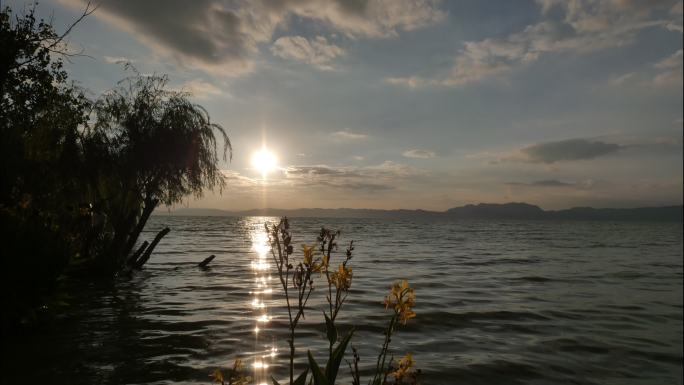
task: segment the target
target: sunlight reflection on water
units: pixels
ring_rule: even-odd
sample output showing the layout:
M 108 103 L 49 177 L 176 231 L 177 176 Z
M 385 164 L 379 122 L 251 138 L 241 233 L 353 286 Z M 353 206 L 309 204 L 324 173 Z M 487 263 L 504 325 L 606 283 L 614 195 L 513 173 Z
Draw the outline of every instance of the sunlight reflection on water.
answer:
M 274 336 L 264 330 L 272 318 L 266 305 L 273 291 L 271 286 L 272 278 L 270 274 L 270 247 L 267 234 L 264 227 L 265 218 L 253 217 L 249 223 L 251 244 L 251 250 L 254 254 L 251 263 L 251 269 L 254 276 L 254 290 L 250 291 L 250 304 L 253 309 L 255 323 L 254 332 L 254 355 L 249 360 L 252 366 L 254 383 L 260 384 L 270 382 L 270 373 L 269 368 L 274 365 L 277 351 L 277 347 Z M 271 344 L 265 344 L 265 341 L 271 341 Z

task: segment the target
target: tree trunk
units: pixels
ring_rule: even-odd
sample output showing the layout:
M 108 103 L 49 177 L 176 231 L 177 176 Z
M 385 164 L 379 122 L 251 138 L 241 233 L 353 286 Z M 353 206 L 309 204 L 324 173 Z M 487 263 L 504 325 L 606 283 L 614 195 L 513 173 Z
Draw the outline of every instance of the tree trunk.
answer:
M 147 247 L 150 243 L 148 241 L 144 241 L 135 253 L 133 254 L 127 259 L 126 264 L 128 266 L 134 266 L 137 260 Z
M 130 253 L 138 239 L 140 234 L 144 228 L 151 214 L 158 204 L 159 200 L 155 199 L 146 198 L 144 202 L 144 207 L 141 216 L 136 225 L 130 233 L 126 244 L 122 252 L 121 257 L 124 258 Z
M 170 229 L 167 227 L 162 230 L 158 233 L 153 241 L 140 258 L 135 263 L 134 267 L 138 269 L 142 267 L 150 258 L 152 252 L 159 242 L 164 236 L 170 232 Z
M 132 227 L 135 220 L 135 213 L 130 214 L 114 224 L 114 237 L 110 244 L 109 255 L 104 255 L 102 256 L 108 259 L 105 262 L 109 269 L 115 271 L 121 268 L 121 264 L 124 260 L 122 253 L 126 240 L 126 236 L 129 232 L 129 229 Z

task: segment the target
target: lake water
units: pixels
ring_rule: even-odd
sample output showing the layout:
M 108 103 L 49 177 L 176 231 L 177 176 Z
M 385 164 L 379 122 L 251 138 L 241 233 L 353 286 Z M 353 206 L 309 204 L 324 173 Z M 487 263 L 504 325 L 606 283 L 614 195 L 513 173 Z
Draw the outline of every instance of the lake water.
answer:
M 682 276 L 682 223 L 661 223 L 518 221 L 462 221 L 426 222 L 361 219 L 327 219 L 292 218 L 294 244 L 313 242 L 321 226 L 342 230 L 341 245 L 353 238 L 355 245 L 353 289 L 337 323 L 345 330 L 353 324 L 357 330 L 353 343 L 360 352 L 362 367 L 373 366 L 383 337 L 382 332 L 390 316 L 381 303 L 392 282 L 406 278 L 416 290 L 416 318 L 397 330 L 390 349 L 396 356 L 411 352 L 426 384 L 682 384 L 683 337 Z M 51 330 L 3 347 L 3 383 L 96 384 L 152 384 L 211 383 L 209 376 L 216 367 L 228 367 L 237 356 L 243 359 L 256 384 L 267 383 L 270 375 L 284 380 L 287 366 L 287 315 L 274 266 L 267 252 L 263 223 L 277 218 L 252 217 L 246 218 L 153 216 L 142 238 L 151 239 L 164 225 L 172 228 L 143 270 L 112 285 L 92 285 L 81 288 L 73 296 L 70 314 L 56 321 Z M 313 293 L 310 308 L 297 336 L 298 358 L 304 358 L 308 347 L 323 361 L 327 344 L 322 323 L 323 289 Z M 211 254 L 217 255 L 207 271 L 199 269 L 196 264 Z M 348 368 L 344 362 L 340 374 L 348 377 Z

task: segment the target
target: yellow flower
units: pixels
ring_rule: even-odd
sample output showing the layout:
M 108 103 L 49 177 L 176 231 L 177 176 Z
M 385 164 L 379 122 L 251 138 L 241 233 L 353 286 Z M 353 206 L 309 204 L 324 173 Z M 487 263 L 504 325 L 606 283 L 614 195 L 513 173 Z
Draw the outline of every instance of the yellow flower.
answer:
M 222 373 L 220 369 L 216 369 L 211 376 L 216 383 L 221 383 L 221 385 L 224 381 L 224 378 Z
M 404 357 L 399 360 L 399 365 L 402 367 L 412 368 L 414 361 L 411 353 L 407 353 Z
M 352 275 L 352 268 L 348 267 L 343 264 L 339 264 L 338 271 L 332 273 L 330 278 L 335 287 L 339 290 L 347 291 L 351 287 Z
M 396 282 L 392 285 L 390 294 L 385 299 L 384 303 L 386 308 L 392 307 L 398 317 L 405 325 L 408 320 L 416 316 L 416 313 L 411 309 L 415 304 L 415 290 L 409 286 L 408 281 L 404 280 L 400 283 Z
M 305 244 L 302 244 L 303 254 L 304 252 L 303 264 L 308 266 L 312 266 L 313 264 L 313 259 L 315 251 L 315 245 L 309 246 Z
M 244 365 L 243 361 L 237 357 L 233 364 L 233 368 L 229 372 L 228 383 L 234 385 L 247 385 L 251 381 L 251 377 L 243 375 L 243 374 L 239 372 L 243 369 Z M 220 369 L 216 369 L 210 377 L 212 377 L 213 381 L 220 384 L 225 385 L 226 379 Z
M 396 381 L 399 382 L 410 374 L 411 374 L 411 369 L 413 366 L 414 361 L 411 353 L 407 353 L 404 357 L 399 360 L 397 369 L 389 374 L 394 376 Z

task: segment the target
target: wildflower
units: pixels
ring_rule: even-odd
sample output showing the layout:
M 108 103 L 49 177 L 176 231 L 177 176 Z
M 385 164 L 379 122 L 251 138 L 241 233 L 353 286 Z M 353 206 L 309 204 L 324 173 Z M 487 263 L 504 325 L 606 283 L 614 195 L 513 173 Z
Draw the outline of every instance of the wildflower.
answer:
M 338 271 L 332 273 L 331 277 L 331 281 L 338 290 L 347 291 L 351 287 L 352 275 L 352 268 L 348 267 L 343 264 L 340 264 L 338 270 Z
M 216 369 L 211 376 L 212 377 L 214 382 L 222 384 L 224 383 L 224 379 L 223 374 L 220 369 Z
M 312 266 L 313 264 L 313 259 L 315 251 L 314 246 L 309 246 L 305 244 L 302 244 L 302 249 L 304 253 L 303 264 L 308 266 Z
M 243 375 L 240 371 L 244 368 L 244 364 L 241 359 L 237 358 L 234 362 L 231 370 L 229 370 L 230 373 L 227 379 L 228 385 L 247 385 L 251 381 L 251 377 Z M 211 376 L 214 382 L 219 383 L 223 385 L 226 383 L 226 379 L 220 369 L 216 369 Z
M 398 361 L 396 370 L 390 373 L 395 379 L 396 382 L 399 382 L 411 375 L 411 370 L 413 366 L 414 361 L 411 353 L 407 353 L 405 356 Z
M 410 319 L 416 316 L 416 313 L 411 309 L 415 304 L 415 290 L 409 286 L 408 281 L 404 280 L 400 283 L 396 282 L 392 286 L 390 294 L 386 297 L 384 302 L 386 309 L 392 307 L 395 312 L 398 316 L 400 320 L 404 322 L 404 325 Z
M 249 383 L 252 379 L 250 376 L 247 376 L 240 374 L 233 379 L 231 385 L 248 385 Z

